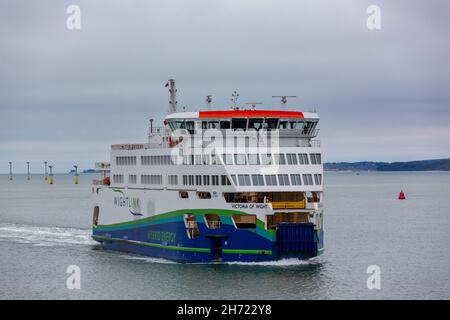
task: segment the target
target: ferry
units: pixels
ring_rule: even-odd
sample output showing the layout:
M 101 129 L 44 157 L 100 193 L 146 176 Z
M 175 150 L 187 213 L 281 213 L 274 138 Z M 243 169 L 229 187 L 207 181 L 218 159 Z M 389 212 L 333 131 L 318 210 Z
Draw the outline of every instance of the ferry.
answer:
M 147 143 L 117 144 L 111 146 L 110 162 L 96 162 L 95 169 L 103 173 L 102 179 L 93 180 L 92 191 L 94 199 L 92 237 L 107 249 L 190 263 L 241 262 L 273 261 L 287 258 L 310 259 L 322 253 L 324 249 L 323 208 L 323 169 L 320 142 L 317 138 L 319 117 L 316 112 L 307 112 L 287 109 L 287 97 L 282 97 L 281 106 L 264 110 L 256 108 L 257 102 L 242 108 L 237 105 L 237 93 L 233 95 L 233 105 L 228 109 L 214 109 L 211 105 L 211 96 L 207 96 L 207 104 L 204 109 L 194 112 L 177 112 L 175 79 L 167 82 L 170 97 L 169 111 L 160 127 L 154 125 L 151 119 Z

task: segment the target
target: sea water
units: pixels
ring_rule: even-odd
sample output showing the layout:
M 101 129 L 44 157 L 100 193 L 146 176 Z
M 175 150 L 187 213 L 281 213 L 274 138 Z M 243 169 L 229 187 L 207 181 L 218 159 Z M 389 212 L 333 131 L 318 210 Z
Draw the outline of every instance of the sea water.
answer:
M 90 238 L 90 226 L 92 218 L 91 191 L 90 181 L 97 175 L 80 175 L 80 185 L 75 185 L 71 175 L 56 175 L 54 185 L 49 185 L 42 175 L 33 175 L 31 181 L 27 181 L 25 175 L 16 175 L 12 182 L 7 175 L 0 175 L 0 299 L 450 299 L 450 172 L 354 173 L 336 173 L 326 172 L 324 178 L 325 187 L 324 206 L 325 253 L 309 262 L 290 259 L 274 262 L 254 263 L 202 264 L 181 264 L 170 261 L 104 250 Z M 72 290 L 67 287 L 67 268 L 72 265 L 79 266 L 81 288 Z M 366 285 L 371 275 L 366 272 L 371 265 L 379 268 L 379 289 Z M 403 201 L 396 199 L 402 189 L 408 198 Z

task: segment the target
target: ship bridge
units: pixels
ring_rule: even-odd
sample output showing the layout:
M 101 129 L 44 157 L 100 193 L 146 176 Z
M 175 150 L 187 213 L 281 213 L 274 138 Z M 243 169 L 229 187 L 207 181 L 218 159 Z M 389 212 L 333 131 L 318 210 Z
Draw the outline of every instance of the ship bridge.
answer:
M 247 131 L 272 130 L 280 130 L 280 133 L 288 133 L 306 137 L 313 137 L 317 136 L 318 132 L 316 128 L 319 118 L 317 113 L 282 110 L 255 110 L 251 109 L 245 110 L 234 109 L 232 110 L 211 110 L 195 112 L 190 112 L 174 113 L 167 116 L 164 122 L 169 126 L 172 131 L 179 129 L 188 131 L 189 133 L 193 133 L 197 130 L 215 129 L 222 130 Z

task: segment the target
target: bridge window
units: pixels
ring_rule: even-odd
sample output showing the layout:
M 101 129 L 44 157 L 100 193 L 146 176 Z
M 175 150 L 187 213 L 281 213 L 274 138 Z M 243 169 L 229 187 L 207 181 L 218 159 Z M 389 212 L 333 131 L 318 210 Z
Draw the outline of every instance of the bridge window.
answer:
M 287 121 L 280 121 L 279 126 L 280 129 L 288 129 L 289 127 L 289 122 Z
M 185 122 L 184 120 L 182 121 L 176 121 L 175 123 L 176 129 L 185 129 Z
M 232 128 L 235 129 L 244 129 L 244 131 L 247 127 L 247 119 L 234 118 L 236 119 L 232 119 Z
M 213 187 L 214 186 L 218 186 L 219 184 L 219 176 L 217 175 L 212 175 L 211 178 Z
M 252 175 L 252 178 L 253 186 L 264 186 L 264 179 L 263 175 L 258 174 L 256 175 Z
M 256 228 L 256 224 L 257 218 L 256 220 L 256 215 L 248 215 L 236 214 L 238 215 L 233 215 L 232 217 L 235 224 L 238 229 L 252 229 Z
M 277 129 L 279 120 L 278 118 L 267 118 L 265 122 L 265 128 L 268 129 Z
M 229 121 L 220 121 L 220 129 L 230 129 L 231 127 L 231 122 Z
M 203 185 L 207 186 L 210 185 L 210 176 L 208 175 L 204 175 L 203 178 Z
M 301 130 L 303 127 L 304 122 L 300 121 L 294 122 L 296 121 L 292 121 L 291 123 L 290 121 L 291 127 L 291 129 L 294 129 Z
M 253 118 L 251 119 L 249 119 L 248 129 L 254 129 L 258 130 L 262 128 L 264 119 Z
M 219 121 L 210 121 L 208 124 L 208 128 L 211 129 L 219 129 Z
M 231 177 L 233 181 L 234 185 L 237 185 L 236 175 L 231 175 Z
M 195 177 L 195 181 L 197 186 L 201 186 L 202 184 L 202 176 L 200 175 L 196 175 Z

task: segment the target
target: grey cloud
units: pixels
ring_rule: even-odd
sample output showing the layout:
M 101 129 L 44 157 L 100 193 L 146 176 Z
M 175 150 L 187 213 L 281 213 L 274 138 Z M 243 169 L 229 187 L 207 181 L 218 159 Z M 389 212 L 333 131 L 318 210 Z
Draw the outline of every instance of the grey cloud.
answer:
M 0 10 L 0 145 L 18 146 L 0 157 L 0 171 L 5 171 L 9 160 L 23 159 L 38 154 L 41 158 L 52 157 L 63 166 L 79 157 L 87 166 L 102 155 L 91 151 L 107 149 L 107 144 L 117 141 L 141 141 L 145 140 L 148 118 L 162 119 L 166 113 L 167 93 L 163 85 L 168 78 L 175 77 L 178 81 L 180 105 L 193 109 L 203 108 L 206 94 L 213 94 L 215 103 L 222 108 L 228 108 L 231 91 L 240 90 L 242 102 L 259 100 L 269 107 L 277 104 L 271 95 L 292 94 L 300 97 L 289 104 L 297 109 L 317 108 L 322 118 L 321 138 L 329 160 L 427 158 L 449 154 L 447 123 L 450 119 L 450 77 L 448 1 L 375 1 L 382 9 L 382 31 L 369 31 L 366 27 L 366 9 L 373 1 L 179 1 L 60 1 L 54 0 L 34 1 L 2 1 Z M 69 32 L 65 27 L 66 6 L 76 2 L 82 9 L 82 30 Z M 72 149 L 61 149 L 61 141 L 72 142 Z M 82 141 L 97 146 L 89 149 Z M 421 135 L 424 126 L 431 131 Z

